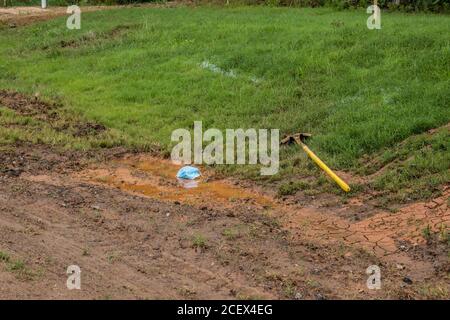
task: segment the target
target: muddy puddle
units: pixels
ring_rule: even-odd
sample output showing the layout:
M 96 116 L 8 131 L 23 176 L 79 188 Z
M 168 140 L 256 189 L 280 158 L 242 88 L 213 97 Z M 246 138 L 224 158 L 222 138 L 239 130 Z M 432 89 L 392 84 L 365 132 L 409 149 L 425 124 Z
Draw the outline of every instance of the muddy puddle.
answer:
M 416 203 L 405 207 L 394 213 L 382 211 L 376 212 L 372 217 L 359 221 L 350 221 L 339 217 L 336 213 L 341 210 L 349 210 L 348 205 L 332 208 L 320 208 L 312 204 L 306 207 L 286 205 L 274 198 L 255 189 L 245 188 L 227 179 L 216 179 L 213 172 L 204 168 L 200 168 L 202 174 L 194 188 L 187 188 L 176 179 L 176 173 L 182 167 L 173 164 L 169 161 L 147 156 L 137 156 L 133 155 L 91 168 L 76 174 L 76 179 L 84 182 L 110 186 L 128 192 L 164 201 L 186 204 L 202 209 L 243 208 L 256 214 L 263 212 L 278 217 L 286 229 L 290 230 L 293 237 L 309 238 L 315 241 L 340 243 L 365 248 L 380 256 L 390 255 L 399 252 L 398 240 L 406 240 L 416 245 L 425 241 L 422 235 L 424 227 L 428 227 L 437 232 L 450 226 L 450 211 L 447 204 L 447 199 L 450 194 L 450 188 L 444 189 L 444 195 L 427 203 Z
M 130 157 L 110 162 L 107 167 L 99 167 L 80 172 L 77 176 L 85 181 L 104 184 L 126 191 L 140 194 L 165 201 L 178 202 L 200 207 L 209 206 L 232 207 L 245 204 L 263 208 L 274 206 L 274 200 L 254 190 L 248 190 L 227 180 L 217 180 L 212 172 L 204 168 L 200 168 L 202 176 L 196 180 L 186 181 L 176 178 L 176 174 L 181 167 L 176 165 L 169 161 L 146 156 Z

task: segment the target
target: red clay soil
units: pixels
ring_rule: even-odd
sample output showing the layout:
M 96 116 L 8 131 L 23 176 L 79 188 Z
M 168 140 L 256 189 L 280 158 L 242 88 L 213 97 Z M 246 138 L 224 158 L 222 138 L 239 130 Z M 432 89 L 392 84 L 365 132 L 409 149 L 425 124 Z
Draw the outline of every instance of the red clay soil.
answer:
M 420 236 L 421 227 L 428 224 L 437 229 L 449 220 L 448 204 L 441 197 L 431 202 L 407 206 L 394 214 L 379 212 L 364 220 L 353 222 L 338 217 L 334 212 L 351 209 L 344 206 L 331 208 L 289 206 L 256 188 L 244 188 L 236 181 L 216 179 L 213 172 L 202 169 L 204 174 L 197 189 L 186 189 L 175 180 L 176 167 L 169 162 L 145 155 L 124 155 L 123 150 L 113 150 L 105 154 L 58 153 L 43 146 L 22 145 L 0 155 L 0 256 L 6 257 L 0 263 L 1 298 L 123 299 L 216 298 L 346 299 L 351 298 L 448 298 L 448 278 L 449 267 L 446 249 L 438 241 L 426 243 Z M 68 290 L 66 270 L 69 265 L 79 265 L 82 271 L 82 290 Z M 382 290 L 368 290 L 366 268 L 374 264 L 380 266 L 382 273 Z

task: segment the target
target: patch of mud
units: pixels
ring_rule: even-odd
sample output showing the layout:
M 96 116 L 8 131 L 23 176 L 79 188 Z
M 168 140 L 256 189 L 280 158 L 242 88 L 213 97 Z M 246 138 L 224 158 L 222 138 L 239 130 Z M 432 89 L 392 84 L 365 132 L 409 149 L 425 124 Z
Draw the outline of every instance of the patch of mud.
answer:
M 427 239 L 425 242 L 415 243 L 408 241 L 399 241 L 397 245 L 401 250 L 405 252 L 408 257 L 420 264 L 421 262 L 426 261 L 432 264 L 434 273 L 445 278 L 450 274 L 450 260 L 448 256 L 450 252 L 450 243 L 448 239 L 442 239 L 437 232 L 436 234 L 432 235 L 432 239 Z M 448 227 L 446 232 L 449 232 Z
M 38 95 L 31 97 L 25 95 L 17 92 L 2 90 L 0 90 L 0 107 L 3 106 L 13 110 L 24 116 L 32 116 L 37 118 L 41 120 L 52 120 L 58 117 L 55 111 L 60 106 L 56 104 L 51 104 L 43 101 L 39 99 Z
M 445 201 L 450 195 L 449 190 L 446 190 L 443 196 L 433 201 L 439 201 L 441 205 L 430 209 L 425 202 L 412 204 L 401 208 L 397 213 L 378 212 L 371 217 L 361 221 L 353 222 L 341 219 L 337 217 L 315 212 L 314 209 L 303 208 L 296 212 L 290 214 L 287 219 L 289 227 L 296 229 L 304 235 L 308 235 L 312 238 L 316 238 L 331 241 L 341 241 L 350 245 L 356 245 L 372 251 L 379 256 L 385 256 L 394 254 L 400 252 L 395 242 L 400 240 L 409 241 L 418 244 L 424 244 L 425 240 L 422 235 L 423 229 L 430 225 L 434 233 L 441 229 L 450 227 L 450 211 Z
M 63 132 L 69 132 L 75 137 L 81 137 L 94 136 L 99 134 L 107 130 L 105 126 L 101 124 L 89 122 L 78 122 L 70 123 L 72 122 L 67 122 L 60 125 L 52 126 L 56 131 Z
M 333 214 L 329 214 L 330 208 L 318 208 L 312 205 L 306 207 L 292 206 L 287 206 L 278 200 L 251 188 L 244 188 L 234 185 L 227 180 L 215 180 L 207 170 L 203 170 L 204 176 L 200 179 L 198 188 L 185 189 L 177 183 L 175 176 L 179 167 L 174 165 L 170 161 L 144 156 L 132 156 L 100 167 L 89 169 L 75 175 L 75 177 L 85 182 L 107 185 L 126 191 L 160 200 L 192 205 L 202 208 L 213 207 L 211 208 L 225 207 L 229 208 L 244 207 L 252 211 L 265 210 L 270 215 L 278 217 L 293 234 L 301 234 L 302 238 L 315 239 L 324 243 L 339 242 L 363 248 L 370 251 L 379 256 L 385 256 L 397 253 L 399 249 L 396 245 L 397 240 L 410 241 L 418 244 L 425 243 L 421 231 L 429 225 L 433 231 L 450 226 L 450 213 L 446 201 L 450 193 L 449 189 L 445 190 L 443 196 L 432 201 L 438 204 L 431 207 L 429 203 L 418 203 L 407 206 L 395 213 L 385 212 L 377 212 L 367 219 L 359 221 L 350 221 L 340 218 L 340 211 L 348 210 L 348 207 L 331 208 Z
M 269 207 L 274 204 L 274 200 L 261 194 L 257 194 L 255 190 L 247 190 L 237 186 L 226 180 L 215 180 L 211 172 L 202 167 L 202 176 L 198 180 L 198 187 L 194 188 L 185 188 L 175 179 L 176 174 L 180 167 L 172 164 L 169 160 L 162 160 L 157 158 L 146 156 L 131 157 L 113 162 L 104 167 L 96 168 L 84 171 L 76 175 L 76 176 L 84 181 L 110 185 L 122 190 L 140 194 L 160 200 L 184 203 L 202 208 L 207 208 L 208 206 L 221 207 L 233 207 L 245 205 L 253 205 L 252 209 Z
M 107 130 L 103 125 L 87 121 L 80 122 L 68 120 L 62 117 L 58 111 L 62 106 L 58 104 L 45 102 L 40 99 L 38 94 L 32 97 L 17 92 L 2 90 L 0 90 L 0 107 L 6 107 L 16 112 L 21 115 L 33 117 L 35 119 L 46 122 L 55 130 L 59 132 L 65 132 L 69 133 L 75 137 L 80 137 L 96 135 Z
M 74 134 L 74 136 L 78 136 L 80 137 L 84 136 L 95 135 L 102 132 L 106 130 L 106 127 L 103 125 L 95 123 L 91 123 L 87 122 L 88 123 L 77 124 L 74 126 L 76 130 Z
M 0 176 L 16 177 L 23 176 L 46 176 L 52 180 L 50 173 L 56 176 L 63 176 L 70 172 L 76 172 L 84 169 L 91 163 L 95 163 L 123 156 L 127 151 L 123 148 L 116 148 L 97 150 L 85 151 L 57 151 L 45 145 L 41 145 L 22 143 L 18 143 L 13 146 L 0 149 Z
M 9 272 L 0 272 L 0 280 L 4 284 L 0 298 L 22 297 L 47 298 L 239 298 L 292 298 L 311 299 L 334 298 L 407 298 L 428 297 L 421 294 L 421 285 L 425 284 L 442 299 L 447 293 L 442 287 L 444 265 L 419 255 L 413 257 L 402 249 L 391 254 L 373 249 L 374 243 L 381 246 L 397 237 L 404 225 L 396 222 L 412 216 L 411 210 L 425 210 L 426 217 L 418 216 L 418 223 L 425 223 L 424 218 L 447 214 L 444 203 L 437 199 L 437 205 L 426 204 L 407 208 L 394 219 L 382 212 L 373 216 L 381 218 L 353 223 L 333 216 L 331 209 L 287 206 L 263 192 L 250 187 L 244 188 L 230 181 L 216 178 L 213 172 L 201 167 L 203 175 L 197 191 L 184 189 L 174 178 L 178 168 L 169 162 L 145 155 L 124 154 L 124 150 L 97 157 L 95 162 L 87 160 L 96 154 L 59 154 L 40 146 L 18 146 L 5 157 L 0 156 L 0 168 L 15 162 L 21 170 L 18 175 L 0 174 L 0 249 L 13 257 L 22 257 L 31 277 L 27 280 L 17 280 L 19 275 Z M 85 273 L 84 290 L 73 292 L 65 289 L 65 269 L 76 261 Z M 370 291 L 366 287 L 366 267 L 375 263 L 382 268 L 383 290 Z M 406 276 L 414 282 L 410 286 L 402 281 Z M 403 236 L 410 237 L 408 227 Z

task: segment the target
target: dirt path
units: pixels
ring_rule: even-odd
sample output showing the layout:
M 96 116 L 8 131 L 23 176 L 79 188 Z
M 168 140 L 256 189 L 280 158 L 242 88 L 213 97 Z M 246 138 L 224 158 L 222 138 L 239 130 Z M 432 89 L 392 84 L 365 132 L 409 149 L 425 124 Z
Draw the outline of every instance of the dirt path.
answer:
M 34 7 L 28 7 L 24 6 L 22 7 L 14 7 L 0 8 L 0 25 L 3 23 L 10 27 L 14 27 L 26 25 L 37 22 L 53 19 L 57 17 L 68 15 L 66 11 L 68 7 L 56 7 L 50 6 L 46 9 L 42 9 L 38 6 Z M 172 1 L 167 3 L 150 3 L 135 5 L 111 6 L 82 6 L 81 8 L 82 12 L 89 12 L 101 10 L 107 10 L 139 6 L 140 7 L 172 7 L 180 4 L 176 1 Z
M 67 15 L 66 11 L 68 7 L 50 7 L 47 9 L 42 9 L 38 7 L 12 7 L 8 8 L 0 8 L 0 23 L 6 24 L 10 27 L 14 27 L 21 26 L 37 22 L 42 21 L 53 19 L 57 17 Z M 83 12 L 88 12 L 100 10 L 105 10 L 112 9 L 115 7 L 103 6 L 87 6 L 82 8 Z
M 4 284 L 0 293 L 0 298 L 72 298 L 95 299 L 120 298 L 288 298 L 311 299 L 334 298 L 404 298 L 436 296 L 442 298 L 448 296 L 448 261 L 437 245 L 430 247 L 416 240 L 415 235 L 424 223 L 448 221 L 448 212 L 440 198 L 429 204 L 419 204 L 400 210 L 397 216 L 382 212 L 360 222 L 350 222 L 336 216 L 333 211 L 347 209 L 288 206 L 271 195 L 252 188 L 243 188 L 239 182 L 216 179 L 213 172 L 206 171 L 197 188 L 186 189 L 173 178 L 177 168 L 168 162 L 145 155 L 124 155 L 121 149 L 102 156 L 71 153 L 58 153 L 39 146 L 18 146 L 15 151 L 1 153 L 0 159 L 0 252 L 9 258 L 0 263 L 0 281 Z M 379 264 L 383 277 L 383 290 L 369 290 L 366 286 L 366 267 Z M 72 264 L 79 265 L 82 271 L 82 290 L 67 290 L 65 269 Z M 412 209 L 422 211 L 409 229 Z M 388 255 L 377 248 L 397 248 Z M 412 280 L 413 284 L 405 284 L 404 277 Z

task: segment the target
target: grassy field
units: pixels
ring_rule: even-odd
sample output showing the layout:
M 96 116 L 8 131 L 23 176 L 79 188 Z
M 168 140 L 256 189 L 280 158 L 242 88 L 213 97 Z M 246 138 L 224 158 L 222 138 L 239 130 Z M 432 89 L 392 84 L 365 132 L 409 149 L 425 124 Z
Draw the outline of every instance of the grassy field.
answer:
M 450 183 L 450 137 L 448 125 L 450 118 L 450 16 L 418 14 L 382 13 L 382 30 L 368 30 L 366 26 L 367 14 L 363 11 L 334 11 L 330 9 L 305 9 L 246 7 L 230 8 L 198 7 L 165 9 L 135 8 L 82 14 L 82 30 L 66 30 L 64 18 L 14 29 L 0 27 L 0 89 L 8 89 L 30 94 L 38 92 L 45 99 L 61 103 L 68 114 L 104 124 L 111 130 L 94 141 L 68 138 L 44 126 L 42 133 L 18 129 L 10 124 L 19 121 L 41 126 L 32 119 L 20 118 L 11 111 L 0 110 L 0 143 L 4 145 L 19 140 L 43 141 L 47 143 L 78 148 L 104 147 L 119 145 L 145 150 L 157 144 L 165 155 L 170 149 L 170 133 L 177 128 L 191 128 L 194 120 L 203 120 L 203 128 L 280 128 L 281 133 L 304 131 L 314 133 L 309 145 L 332 167 L 367 176 L 379 172 L 367 184 L 397 200 L 421 198 L 433 195 L 441 184 Z M 315 168 L 295 146 L 281 152 L 282 169 L 277 178 L 310 173 Z M 232 168 L 232 172 L 253 176 L 257 172 L 255 168 Z M 206 64 L 215 64 L 223 73 L 213 72 Z M 291 185 L 293 190 L 285 186 L 288 193 L 304 186 Z M 432 134 L 426 132 L 433 128 L 440 128 Z

